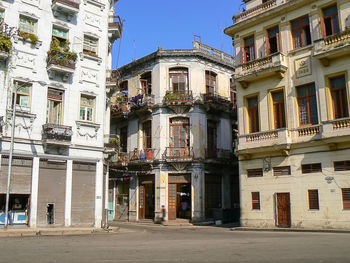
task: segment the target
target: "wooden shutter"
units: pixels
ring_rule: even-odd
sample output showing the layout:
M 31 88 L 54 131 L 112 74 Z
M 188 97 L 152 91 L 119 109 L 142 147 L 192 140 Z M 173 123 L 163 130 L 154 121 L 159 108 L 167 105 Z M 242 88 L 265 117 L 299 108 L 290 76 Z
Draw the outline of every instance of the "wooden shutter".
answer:
M 280 167 L 275 167 L 273 168 L 274 172 L 274 176 L 290 175 L 291 175 L 291 171 L 290 166 L 282 166 Z
M 251 193 L 252 195 L 252 209 L 256 210 L 260 210 L 260 193 L 258 192 L 253 192 Z
M 350 170 L 350 162 L 349 160 L 347 161 L 340 161 L 334 162 L 334 170 L 337 171 L 343 171 Z
M 343 205 L 343 207 L 344 210 L 349 210 L 350 208 L 350 188 L 342 188 Z
M 317 191 L 317 189 L 315 190 L 308 190 L 309 204 L 309 209 L 317 209 L 318 211 L 319 207 L 318 189 Z
M 174 183 L 169 183 L 168 192 L 168 220 L 175 220 L 176 218 L 176 184 Z
M 321 26 L 320 24 L 321 30 L 321 37 L 324 38 L 326 37 L 326 33 L 325 26 L 324 17 L 322 17 L 320 18 Z
M 247 176 L 250 177 L 262 177 L 263 175 L 263 170 L 262 168 L 259 168 L 255 169 L 247 169 Z
M 314 163 L 312 164 L 306 164 L 302 165 L 302 172 L 303 174 L 310 173 L 322 172 L 322 168 L 321 163 Z
M 139 188 L 139 217 L 140 219 L 144 219 L 145 217 L 145 189 L 144 185 L 140 185 Z

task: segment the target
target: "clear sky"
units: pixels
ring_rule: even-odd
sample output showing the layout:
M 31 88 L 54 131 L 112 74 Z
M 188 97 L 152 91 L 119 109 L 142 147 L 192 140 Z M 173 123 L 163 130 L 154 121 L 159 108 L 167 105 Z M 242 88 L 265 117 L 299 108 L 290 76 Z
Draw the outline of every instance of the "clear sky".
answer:
M 166 0 L 119 0 L 116 5 L 117 12 L 124 21 L 124 27 L 118 64 L 119 67 L 129 63 L 134 59 L 140 58 L 157 50 L 158 46 L 162 46 L 165 49 L 188 49 L 192 48 L 193 35 L 200 35 L 203 43 L 232 54 L 233 50 L 231 38 L 227 36 L 223 33 L 224 28 L 232 25 L 232 16 L 237 13 L 242 2 L 241 0 L 178 0 L 174 1 Z M 114 43 L 113 58 L 113 68 L 117 67 L 117 59 L 120 40 Z

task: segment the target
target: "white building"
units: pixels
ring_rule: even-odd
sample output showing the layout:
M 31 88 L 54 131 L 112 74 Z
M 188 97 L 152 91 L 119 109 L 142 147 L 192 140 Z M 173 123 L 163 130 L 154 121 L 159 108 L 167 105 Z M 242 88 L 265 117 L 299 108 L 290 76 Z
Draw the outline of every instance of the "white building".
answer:
M 233 57 L 225 53 L 195 41 L 193 49 L 164 50 L 160 48 L 155 52 L 120 68 L 121 81 L 120 88 L 112 99 L 111 122 L 111 132 L 119 136 L 120 148 L 118 158 L 112 159 L 110 164 L 111 192 L 110 196 L 111 208 L 114 212 L 111 219 L 136 221 L 146 219 L 160 220 L 162 216 L 162 209 L 166 209 L 165 220 L 187 219 L 193 222 L 208 219 L 234 220 L 234 207 L 238 212 L 238 176 L 237 163 L 234 162 L 232 148 L 232 128 L 236 123 L 235 111 L 233 107 L 235 91 L 231 90 L 231 77 L 233 73 Z
M 11 50 L 1 49 L 0 54 L 0 115 L 3 119 L 0 143 L 1 163 L 0 186 L 0 209 L 4 207 L 7 179 L 11 131 L 11 122 L 14 88 L 17 87 L 14 154 L 10 193 L 10 210 L 12 211 L 14 223 L 22 224 L 27 222 L 31 226 L 44 226 L 50 224 L 59 226 L 88 225 L 101 226 L 104 207 L 104 134 L 109 134 L 109 118 L 105 118 L 106 104 L 106 75 L 112 67 L 112 57 L 111 50 L 113 42 L 121 35 L 121 22 L 115 14 L 115 0 L 109 0 L 64 0 L 9 0 L 0 2 L 0 15 L 8 26 L 18 28 L 19 32 L 11 38 L 12 46 Z

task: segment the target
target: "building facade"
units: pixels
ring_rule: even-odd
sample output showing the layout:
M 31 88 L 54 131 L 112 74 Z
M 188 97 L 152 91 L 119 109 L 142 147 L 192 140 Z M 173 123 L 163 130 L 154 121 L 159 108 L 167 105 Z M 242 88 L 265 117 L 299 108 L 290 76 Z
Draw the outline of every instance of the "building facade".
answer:
M 105 118 L 106 112 L 106 79 L 109 79 L 112 66 L 112 56 L 111 51 L 113 42 L 120 37 L 122 25 L 115 13 L 115 1 L 107 0 L 54 0 L 50 1 L 34 0 L 9 0 L 0 2 L 0 10 L 2 37 L 0 49 L 0 79 L 0 115 L 2 119 L 1 126 L 0 152 L 1 162 L 0 187 L 0 223 L 4 224 L 4 211 L 7 187 L 12 123 L 11 118 L 15 108 L 14 145 L 10 190 L 9 210 L 13 224 L 27 224 L 33 227 L 50 225 L 59 226 L 90 225 L 101 227 L 104 214 L 104 134 L 109 134 L 109 118 Z
M 233 38 L 236 55 L 235 75 L 234 80 L 237 88 L 239 125 L 238 145 L 236 152 L 239 158 L 241 195 L 241 222 L 242 226 L 267 227 L 324 228 L 349 228 L 350 212 L 350 127 L 349 110 L 350 88 L 349 84 L 350 54 L 350 1 L 308 0 L 272 0 L 268 1 L 254 0 L 245 0 L 246 10 L 233 16 L 233 25 L 225 29 L 225 33 Z
M 231 77 L 233 73 L 233 57 L 194 40 L 194 49 L 164 50 L 160 48 L 155 52 L 122 67 L 118 71 L 121 77 L 119 89 L 111 99 L 111 133 L 115 133 L 120 147 L 119 153 L 111 158 L 110 167 L 110 207 L 113 211 L 110 219 L 136 221 L 146 219 L 160 221 L 164 212 L 165 220 L 187 219 L 193 222 L 213 219 L 234 220 L 234 211 L 238 216 L 238 176 L 237 165 L 232 158 L 232 127 L 236 125 L 233 99 L 236 91 L 231 90 Z

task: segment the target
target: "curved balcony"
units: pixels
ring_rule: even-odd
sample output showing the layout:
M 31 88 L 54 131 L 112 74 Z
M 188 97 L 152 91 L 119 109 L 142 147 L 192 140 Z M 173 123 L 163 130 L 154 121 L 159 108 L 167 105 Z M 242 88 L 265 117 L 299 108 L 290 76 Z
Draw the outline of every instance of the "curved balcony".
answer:
M 112 42 L 121 37 L 122 32 L 123 24 L 119 16 L 117 15 L 115 16 L 111 16 L 109 17 L 108 30 L 108 36 L 111 41 Z
M 131 111 L 135 111 L 139 113 L 141 112 L 148 111 L 154 106 L 154 95 L 148 95 L 140 94 L 138 95 L 133 97 L 129 99 L 129 100 L 131 107 Z
M 126 118 L 130 112 L 130 106 L 128 102 L 124 101 L 122 102 L 118 102 L 114 104 L 111 105 L 111 118 L 114 119 Z
M 47 124 L 42 125 L 42 140 L 44 144 L 51 145 L 63 146 L 67 146 L 71 145 L 72 134 L 73 134 L 71 126 L 67 126 L 55 124 L 49 124 L 51 123 Z
M 58 13 L 62 13 L 67 14 L 68 21 L 69 20 L 71 20 L 72 16 L 78 13 L 79 11 L 80 0 L 52 0 L 52 8 L 54 16 L 58 16 Z
M 241 22 L 259 14 L 263 13 L 273 8 L 277 5 L 276 0 L 271 0 L 252 8 L 233 16 L 233 24 L 235 24 Z

